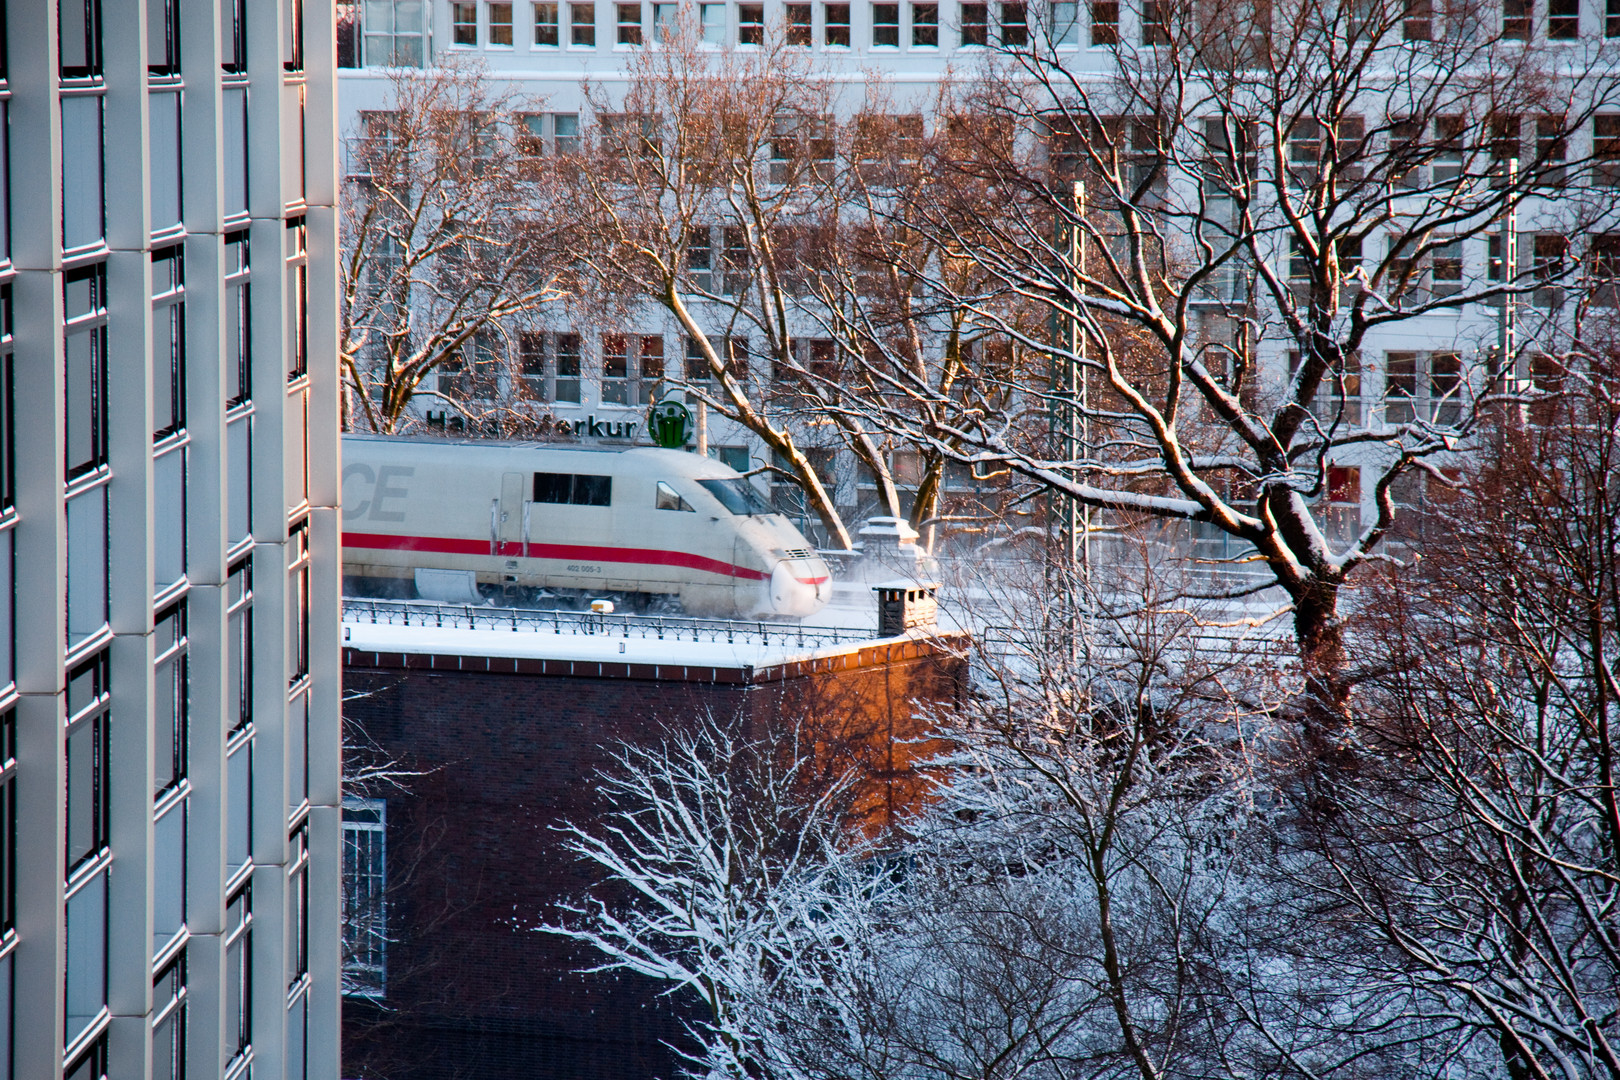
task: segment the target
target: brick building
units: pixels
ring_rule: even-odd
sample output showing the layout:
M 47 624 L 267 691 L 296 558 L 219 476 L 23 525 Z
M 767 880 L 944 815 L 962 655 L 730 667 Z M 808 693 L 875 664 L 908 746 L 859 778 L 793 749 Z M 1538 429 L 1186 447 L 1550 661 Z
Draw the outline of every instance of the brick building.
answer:
M 406 780 L 409 792 L 372 789 L 368 799 L 350 799 L 346 866 L 352 923 L 368 887 L 379 887 L 382 948 L 350 947 L 344 1047 L 346 1076 L 398 1080 L 476 1076 L 483 1080 L 670 1076 L 677 1061 L 665 1044 L 681 1042 L 678 1006 L 643 979 L 573 973 L 590 959 L 569 943 L 533 932 L 559 899 L 578 894 L 591 879 L 561 848 L 554 824 L 593 813 L 592 773 L 606 765 L 612 743 L 649 739 L 706 711 L 760 726 L 808 719 L 819 765 L 833 771 L 855 762 L 865 778 L 859 810 L 876 823 L 919 795 L 915 761 L 928 707 L 957 701 L 967 677 L 959 640 L 918 635 L 823 645 L 700 642 L 503 630 L 453 630 L 374 626 L 350 621 L 345 659 L 348 718 L 363 727 L 374 754 L 428 774 Z

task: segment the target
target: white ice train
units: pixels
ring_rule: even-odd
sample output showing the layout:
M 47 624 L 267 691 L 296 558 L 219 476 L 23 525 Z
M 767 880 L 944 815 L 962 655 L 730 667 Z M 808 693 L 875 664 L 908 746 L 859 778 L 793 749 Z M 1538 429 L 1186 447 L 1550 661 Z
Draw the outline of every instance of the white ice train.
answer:
M 343 572 L 353 585 L 388 594 L 458 601 L 493 595 L 582 599 L 620 593 L 635 599 L 673 596 L 687 613 L 725 617 L 810 616 L 831 596 L 829 569 L 802 534 L 733 469 L 694 454 L 664 449 L 589 450 L 530 443 L 348 435 L 343 438 Z

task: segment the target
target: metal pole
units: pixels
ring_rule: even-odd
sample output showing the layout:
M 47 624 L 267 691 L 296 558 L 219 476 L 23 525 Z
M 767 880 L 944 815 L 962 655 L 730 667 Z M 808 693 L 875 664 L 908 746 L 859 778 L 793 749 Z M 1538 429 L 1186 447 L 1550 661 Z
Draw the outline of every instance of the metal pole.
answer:
M 1090 437 L 1086 380 L 1083 365 L 1085 342 L 1078 312 L 1057 313 L 1049 379 L 1052 394 L 1050 418 L 1053 447 L 1059 460 L 1069 466 L 1070 476 L 1078 482 L 1084 474 L 1073 466 L 1089 453 Z M 1053 555 L 1056 598 L 1065 639 L 1071 646 L 1076 644 L 1082 605 L 1078 592 L 1089 579 L 1091 510 L 1074 497 L 1054 492 L 1049 499 L 1049 509 L 1055 534 Z M 1077 295 L 1084 275 L 1084 244 L 1079 224 L 1085 209 L 1084 182 L 1076 181 L 1072 185 L 1071 221 L 1065 222 L 1060 215 L 1058 240 Z
M 1505 287 L 1510 286 L 1518 268 L 1517 245 L 1516 212 L 1511 202 L 1511 193 L 1516 182 L 1518 160 L 1516 156 L 1503 164 L 1506 171 L 1505 186 L 1509 193 L 1510 202 L 1502 221 L 1499 243 L 1501 256 L 1501 279 Z M 1512 385 L 1515 390 L 1519 390 L 1518 372 L 1512 369 L 1516 335 L 1516 296 L 1510 291 L 1503 293 L 1498 328 L 1498 361 L 1501 366 L 1504 385 Z

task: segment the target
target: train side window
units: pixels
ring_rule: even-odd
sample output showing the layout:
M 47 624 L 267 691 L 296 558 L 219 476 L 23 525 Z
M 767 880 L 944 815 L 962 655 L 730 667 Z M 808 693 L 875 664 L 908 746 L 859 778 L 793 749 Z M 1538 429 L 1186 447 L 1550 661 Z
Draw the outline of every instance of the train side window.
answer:
M 600 476 L 575 475 L 572 502 L 577 505 L 608 506 L 611 500 L 611 476 Z
M 656 508 L 660 510 L 669 510 L 695 512 L 692 506 L 666 482 L 657 481 Z
M 536 472 L 534 476 L 534 503 L 541 503 L 607 506 L 611 503 L 611 477 L 607 476 L 544 473 Z
M 536 472 L 534 476 L 534 489 L 533 502 L 540 503 L 564 504 L 572 502 L 573 475 Z

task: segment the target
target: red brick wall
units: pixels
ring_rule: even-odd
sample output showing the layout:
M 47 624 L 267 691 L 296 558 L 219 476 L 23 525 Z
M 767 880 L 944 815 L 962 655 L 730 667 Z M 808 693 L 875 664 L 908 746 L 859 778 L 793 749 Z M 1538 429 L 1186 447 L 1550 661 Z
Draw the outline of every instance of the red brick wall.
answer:
M 814 666 L 696 673 L 701 680 L 635 678 L 627 668 L 595 677 L 457 670 L 474 664 L 352 653 L 346 656 L 346 715 L 362 726 L 379 753 L 425 775 L 406 780 L 410 792 L 374 791 L 387 801 L 390 905 L 389 987 L 382 1007 L 352 1000 L 345 1005 L 344 1073 L 347 1077 L 404 1080 L 475 1077 L 481 1080 L 640 1080 L 673 1075 L 676 1061 L 662 1043 L 681 1039 L 676 1006 L 644 981 L 630 976 L 573 974 L 592 957 L 531 927 L 554 916 L 557 901 L 583 892 L 593 878 L 561 850 L 555 824 L 586 820 L 596 810 L 591 775 L 608 763 L 607 746 L 653 738 L 661 725 L 679 725 L 709 709 L 720 717 L 746 716 L 751 727 L 812 717 L 818 765 L 829 776 L 854 763 L 865 777 L 859 813 L 873 829 L 922 792 L 913 764 L 926 711 L 959 700 L 966 666 L 947 650 L 920 642 L 865 650 Z

